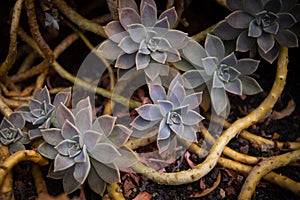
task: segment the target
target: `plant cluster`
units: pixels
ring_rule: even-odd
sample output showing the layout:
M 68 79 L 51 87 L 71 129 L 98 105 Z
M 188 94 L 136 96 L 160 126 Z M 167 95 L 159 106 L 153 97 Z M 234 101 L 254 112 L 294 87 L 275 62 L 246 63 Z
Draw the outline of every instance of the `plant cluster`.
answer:
M 299 6 L 296 1 L 280 0 L 227 0 L 227 6 L 233 12 L 216 26 L 214 30 L 207 35 L 204 46 L 190 38 L 184 32 L 172 29 L 178 20 L 176 11 L 174 7 L 166 10 L 159 15 L 154 0 L 142 0 L 139 7 L 134 0 L 121 0 L 119 11 L 119 21 L 108 22 L 104 30 L 108 37 L 97 49 L 99 55 L 113 63 L 115 68 L 122 70 L 134 69 L 144 71 L 150 97 L 152 102 L 136 108 L 138 116 L 127 126 L 116 123 L 117 118 L 109 115 L 95 116 L 89 98 L 85 98 L 79 101 L 74 108 L 70 108 L 71 89 L 67 88 L 57 94 L 52 102 L 47 88 L 37 88 L 32 99 L 28 100 L 28 106 L 20 107 L 7 118 L 3 119 L 0 125 L 0 141 L 3 145 L 8 146 L 11 153 L 25 149 L 30 142 L 39 139 L 43 141 L 37 149 L 40 154 L 53 161 L 49 170 L 49 176 L 58 179 L 62 179 L 65 192 L 70 193 L 76 190 L 87 181 L 91 189 L 97 193 L 103 195 L 107 185 L 120 181 L 120 168 L 130 168 L 138 159 L 135 153 L 125 145 L 132 135 L 140 137 L 147 137 L 150 130 L 157 129 L 156 141 L 159 152 L 172 151 L 178 143 L 171 144 L 171 140 L 178 138 L 188 142 L 197 142 L 197 135 L 198 123 L 204 119 L 199 112 L 203 92 L 208 92 L 213 111 L 218 115 L 227 114 L 231 108 L 227 93 L 238 95 L 253 95 L 263 91 L 257 81 L 251 76 L 258 68 L 260 61 L 247 57 L 237 58 L 234 51 L 230 52 L 222 40 L 236 40 L 236 51 L 252 51 L 257 46 L 259 55 L 271 63 L 278 57 L 279 45 L 290 47 L 298 47 L 298 40 L 296 35 L 292 30 L 293 26 L 297 24 Z M 166 88 L 161 83 L 161 79 L 169 74 L 170 63 L 179 71 Z M 55 23 L 47 23 L 58 28 Z

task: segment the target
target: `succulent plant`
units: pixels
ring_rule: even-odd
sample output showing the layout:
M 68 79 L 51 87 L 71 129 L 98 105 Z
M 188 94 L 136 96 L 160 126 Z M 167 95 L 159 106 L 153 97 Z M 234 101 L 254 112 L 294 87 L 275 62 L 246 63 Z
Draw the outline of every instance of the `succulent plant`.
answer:
M 17 110 L 21 111 L 24 116 L 26 121 L 31 123 L 33 125 L 38 127 L 39 128 L 34 128 L 30 130 L 28 134 L 29 134 L 30 139 L 33 139 L 41 136 L 41 132 L 40 129 L 49 128 L 51 123 L 51 119 L 53 115 L 55 112 L 55 107 L 59 105 L 61 102 L 65 104 L 69 103 L 71 92 L 71 88 L 67 88 L 61 91 L 56 95 L 52 105 L 49 92 L 46 86 L 43 89 L 37 88 L 34 94 L 34 98 L 29 100 L 28 102 L 29 106 L 22 106 Z
M 53 178 L 63 178 L 63 186 L 66 193 L 71 193 L 77 189 L 87 180 L 92 190 L 101 195 L 103 195 L 106 187 L 106 183 L 112 183 L 120 181 L 119 167 L 128 167 L 137 161 L 133 153 L 123 146 L 131 134 L 130 130 L 124 126 L 115 124 L 116 118 L 107 115 L 101 116 L 93 120 L 92 108 L 88 97 L 78 102 L 76 108 L 71 111 L 62 103 L 56 110 L 56 117 L 59 127 L 55 128 L 43 129 L 42 132 L 45 142 L 39 146 L 38 151 L 44 156 L 50 159 L 54 159 L 54 164 L 50 167 L 49 176 Z
M 185 72 L 183 76 L 185 83 L 185 87 L 190 89 L 195 88 L 201 85 L 206 84 L 209 90 L 213 107 L 217 114 L 219 114 L 230 106 L 229 100 L 225 91 L 238 95 L 246 94 L 247 95 L 252 95 L 262 91 L 262 90 L 256 80 L 246 75 L 249 75 L 256 71 L 260 61 L 258 61 L 248 58 L 238 60 L 233 52 L 226 56 L 225 53 L 225 47 L 222 41 L 219 37 L 209 34 L 208 33 L 205 43 L 205 49 L 208 56 L 201 59 L 202 60 L 194 64 L 195 69 Z M 193 45 L 196 53 L 201 52 L 203 57 L 203 46 L 195 42 Z M 197 56 L 191 54 L 189 58 L 194 62 L 192 59 Z
M 177 14 L 174 7 L 164 11 L 157 19 L 157 8 L 155 2 L 152 0 L 142 0 L 140 6 L 140 13 L 134 0 L 122 0 L 119 11 L 119 21 L 113 21 L 107 24 L 105 28 L 105 31 L 109 39 L 105 41 L 99 46 L 98 50 L 103 57 L 109 60 L 116 60 L 115 67 L 121 69 L 129 69 L 135 66 L 137 70 L 143 70 L 148 78 L 147 80 L 154 82 L 161 75 L 168 75 L 168 62 L 175 62 L 180 60 L 180 54 L 178 50 L 183 48 L 189 41 L 187 34 L 180 31 L 171 29 L 174 25 L 177 19 Z
M 136 109 L 139 115 L 132 121 L 131 126 L 139 131 L 144 131 L 155 126 L 155 125 L 159 123 L 157 141 L 157 145 L 160 153 L 168 149 L 170 144 L 171 133 L 174 133 L 186 141 L 195 142 L 197 139 L 196 135 L 197 125 L 204 118 L 195 110 L 199 105 L 202 98 L 202 92 L 187 95 L 183 85 L 183 80 L 180 75 L 177 75 L 171 82 L 167 93 L 162 85 L 154 84 L 148 84 L 150 96 L 154 104 L 146 104 Z
M 227 7 L 233 12 L 217 25 L 217 26 L 212 32 L 222 39 L 227 40 L 231 40 L 237 38 L 236 43 L 236 50 L 238 51 L 245 52 L 251 50 L 257 42 L 258 52 L 261 57 L 271 63 L 278 57 L 279 51 L 279 45 L 290 47 L 298 47 L 298 40 L 296 34 L 290 30 L 297 21 L 292 13 L 300 13 L 300 6 L 295 7 L 298 0 L 227 0 Z
M 11 154 L 17 151 L 26 149 L 24 148 L 26 147 L 22 144 L 26 144 L 30 141 L 26 132 L 22 132 L 22 130 L 25 124 L 25 120 L 23 116 L 20 112 L 13 112 L 13 113 L 9 115 L 8 119 L 4 118 L 3 119 L 0 125 L 0 140 L 3 145 L 8 146 L 9 150 Z

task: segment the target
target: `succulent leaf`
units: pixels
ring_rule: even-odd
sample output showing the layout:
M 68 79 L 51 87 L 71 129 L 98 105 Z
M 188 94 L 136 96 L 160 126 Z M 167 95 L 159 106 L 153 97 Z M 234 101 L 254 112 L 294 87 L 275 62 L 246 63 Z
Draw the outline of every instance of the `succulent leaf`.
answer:
M 201 98 L 202 93 L 191 94 L 187 96 L 185 90 L 183 86 L 184 82 L 183 78 L 179 74 L 173 78 L 174 79 L 170 82 L 167 95 L 165 89 L 161 85 L 153 84 L 148 84 L 150 96 L 154 104 L 147 104 L 140 107 L 136 109 L 139 115 L 135 118 L 131 124 L 131 126 L 139 131 L 145 131 L 155 127 L 159 122 L 157 141 L 158 148 L 160 153 L 164 152 L 169 147 L 170 143 L 170 139 L 174 133 L 175 134 L 182 138 L 188 138 L 188 136 L 184 137 L 181 135 L 184 133 L 194 135 L 189 137 L 195 141 L 196 130 L 193 129 L 193 131 L 189 133 L 184 132 L 186 126 L 194 125 L 199 123 L 203 118 L 200 114 L 192 110 L 197 108 L 200 104 Z M 193 117 L 193 119 L 189 118 Z
M 140 10 L 137 9 L 135 2 L 131 0 L 130 2 L 120 2 L 119 17 L 120 22 L 114 21 L 107 24 L 104 31 L 107 33 L 109 40 L 105 41 L 98 47 L 98 51 L 103 58 L 113 61 L 117 59 L 115 66 L 117 68 L 127 70 L 134 67 L 138 70 L 143 70 L 145 73 L 147 83 L 160 83 L 160 76 L 164 75 L 169 70 L 165 70 L 168 66 L 168 62 L 176 62 L 181 60 L 180 50 L 186 46 L 190 40 L 186 34 L 180 31 L 170 29 L 177 22 L 177 14 L 174 7 L 164 11 L 157 19 L 157 7 L 155 1 L 151 0 L 142 0 L 140 6 Z M 158 70 L 154 70 L 154 64 L 158 64 L 165 65 Z
M 228 8 L 233 11 L 231 14 L 226 17 L 224 21 L 220 22 L 212 32 L 224 40 L 231 40 L 236 39 L 236 50 L 244 52 L 248 51 L 254 48 L 256 43 L 258 47 L 258 52 L 262 58 L 271 63 L 277 58 L 279 51 L 277 44 L 288 47 L 298 47 L 298 39 L 295 34 L 298 34 L 298 30 L 293 28 L 296 23 L 299 22 L 299 6 L 298 2 L 294 0 L 290 1 L 274 0 L 269 1 L 259 0 L 248 1 L 246 0 L 241 1 L 237 0 L 226 1 Z
M 96 182 L 102 185 L 90 187 L 99 194 L 103 194 L 106 184 L 105 180 L 112 184 L 111 180 L 115 181 L 119 180 L 119 170 L 114 162 L 114 160 L 122 155 L 119 151 L 127 141 L 132 131 L 122 125 L 115 125 L 116 118 L 111 116 L 105 115 L 99 117 L 93 120 L 93 113 L 89 97 L 81 100 L 77 103 L 76 107 L 71 110 L 61 103 L 56 112 L 57 120 L 59 120 L 60 127 L 56 128 L 48 128 L 41 131 L 45 141 L 39 146 L 38 151 L 44 156 L 54 160 L 54 164 L 49 170 L 49 176 L 56 178 L 63 178 L 63 184 L 65 192 L 69 193 L 74 191 L 88 179 L 89 184 Z M 126 161 L 127 166 L 137 161 L 133 151 L 129 151 L 125 154 L 130 157 L 130 161 Z

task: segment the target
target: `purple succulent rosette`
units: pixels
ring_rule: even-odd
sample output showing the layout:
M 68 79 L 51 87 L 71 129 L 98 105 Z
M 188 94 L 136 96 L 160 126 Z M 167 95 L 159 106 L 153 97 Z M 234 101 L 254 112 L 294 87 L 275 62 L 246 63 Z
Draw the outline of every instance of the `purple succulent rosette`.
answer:
M 300 7 L 296 0 L 227 0 L 227 7 L 233 12 L 217 25 L 217 26 L 212 32 L 224 40 L 231 40 L 236 39 L 236 50 L 238 51 L 245 52 L 253 49 L 257 43 L 258 52 L 262 58 L 266 60 L 270 63 L 273 63 L 278 56 L 279 52 L 279 45 L 290 47 L 298 47 L 298 39 L 296 34 L 291 30 L 299 18 Z
M 51 116 L 55 115 L 55 110 L 58 105 L 62 102 L 62 103 L 67 105 L 70 100 L 71 94 L 71 88 L 67 88 L 57 93 L 52 104 L 49 92 L 46 86 L 43 89 L 39 88 L 36 89 L 34 95 L 33 99 L 29 99 L 28 104 L 30 105 L 18 108 L 18 111 L 22 112 L 27 122 L 32 123 L 30 124 L 37 128 L 34 128 L 30 127 L 30 131 L 28 133 L 31 140 L 42 136 L 41 131 L 41 129 L 49 128 L 52 122 L 53 117 Z
M 233 52 L 228 55 L 225 55 L 225 47 L 222 40 L 218 37 L 210 34 L 208 34 L 205 43 L 205 48 L 207 56 L 202 58 L 196 62 L 193 61 L 194 56 L 190 55 L 189 59 L 193 62 L 194 69 L 184 73 L 183 76 L 185 82 L 184 86 L 189 89 L 193 89 L 202 85 L 204 85 L 208 87 L 210 94 L 212 105 L 218 115 L 222 112 L 228 110 L 230 103 L 226 92 L 238 95 L 246 94 L 247 95 L 252 95 L 261 92 L 262 90 L 256 80 L 249 76 L 247 76 L 255 72 L 259 64 L 259 61 L 247 58 L 237 60 L 236 56 Z M 203 47 L 199 44 L 195 42 L 193 45 L 196 53 L 203 51 Z
M 139 115 L 132 121 L 131 125 L 133 128 L 146 134 L 149 129 L 159 124 L 157 139 L 157 145 L 160 153 L 165 151 L 169 148 L 172 133 L 187 141 L 192 142 L 198 141 L 197 140 L 196 132 L 198 124 L 203 118 L 195 109 L 198 108 L 202 98 L 202 92 L 194 93 L 187 95 L 183 85 L 183 80 L 179 74 L 171 81 L 167 94 L 163 86 L 156 84 L 148 84 L 150 96 L 154 104 L 146 104 L 136 109 Z M 138 137 L 142 137 L 146 135 L 141 135 Z
M 28 144 L 30 141 L 28 136 L 26 132 L 22 132 L 22 128 L 23 129 L 25 124 L 25 120 L 23 116 L 20 112 L 14 112 L 7 118 L 9 119 L 3 118 L 3 119 L 0 125 L 0 141 L 4 146 L 8 146 L 9 150 L 11 154 L 20 150 L 25 150 L 25 146 L 22 144 Z
M 179 50 L 185 47 L 189 40 L 186 33 L 177 30 L 171 29 L 177 21 L 177 14 L 174 7 L 164 11 L 157 19 L 157 8 L 155 2 L 152 0 L 141 0 L 140 9 L 139 11 L 135 1 L 131 0 L 122 0 L 119 11 L 119 21 L 113 21 L 107 24 L 105 28 L 105 31 L 109 39 L 105 41 L 99 46 L 98 51 L 103 58 L 116 62 L 114 67 L 127 70 L 134 67 L 138 70 L 142 70 L 145 72 L 147 80 L 154 83 L 159 77 L 159 75 L 168 75 L 168 62 L 176 62 L 181 60 Z
M 87 180 L 91 189 L 102 196 L 108 183 L 120 182 L 120 176 L 119 167 L 129 168 L 137 159 L 133 152 L 123 146 L 131 134 L 131 130 L 122 125 L 115 124 L 116 118 L 107 115 L 101 116 L 93 120 L 92 109 L 89 98 L 86 98 L 78 102 L 76 108 L 71 111 L 63 103 L 57 108 L 56 115 L 56 119 L 59 125 L 58 128 L 42 129 L 42 135 L 45 141 L 39 146 L 38 151 L 44 156 L 54 161 L 49 170 L 49 177 L 59 179 L 63 178 L 63 185 L 65 192 L 69 194 L 77 189 Z

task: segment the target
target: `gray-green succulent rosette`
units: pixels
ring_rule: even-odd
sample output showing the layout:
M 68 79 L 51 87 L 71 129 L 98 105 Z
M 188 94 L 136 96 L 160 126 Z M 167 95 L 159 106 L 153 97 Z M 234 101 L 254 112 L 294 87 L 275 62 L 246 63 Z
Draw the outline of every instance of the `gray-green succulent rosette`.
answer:
M 259 61 L 247 58 L 240 59 L 238 60 L 233 52 L 228 55 L 225 55 L 225 47 L 222 40 L 218 37 L 210 34 L 208 34 L 205 43 L 205 48 L 207 56 L 202 58 L 196 62 L 192 62 L 195 69 L 187 71 L 183 75 L 185 82 L 185 87 L 189 89 L 193 89 L 202 85 L 207 86 L 210 94 L 212 105 L 217 114 L 221 113 L 229 109 L 230 103 L 226 92 L 238 95 L 246 94 L 247 95 L 252 95 L 261 92 L 262 90 L 257 81 L 248 75 L 254 73 L 259 65 Z M 196 52 L 202 52 L 201 55 L 205 54 L 203 47 L 199 44 L 195 42 L 193 45 Z M 195 56 L 191 56 L 187 58 L 192 60 Z
M 227 7 L 233 12 L 222 21 L 221 21 L 212 32 L 224 40 L 231 40 L 236 39 L 236 50 L 238 51 L 245 52 L 253 49 L 257 45 L 260 56 L 271 64 L 278 57 L 279 51 L 279 45 L 285 46 L 290 48 L 293 47 L 298 47 L 298 42 L 297 35 L 292 31 L 293 26 L 297 23 L 297 17 L 299 21 L 300 8 L 296 0 L 227 0 Z
M 31 140 L 36 138 L 41 137 L 41 129 L 49 128 L 52 122 L 53 116 L 55 115 L 55 111 L 56 107 L 62 103 L 66 105 L 70 101 L 71 93 L 71 88 L 67 88 L 57 93 L 52 104 L 49 92 L 46 86 L 42 89 L 40 88 L 36 88 L 33 98 L 28 100 L 28 106 L 23 106 L 19 108 L 18 107 L 18 111 L 22 112 L 25 118 L 25 120 L 35 127 L 35 128 L 30 127 L 30 131 L 28 133 Z
M 177 20 L 177 14 L 174 7 L 164 11 L 157 19 L 157 8 L 154 0 L 141 0 L 140 9 L 139 11 L 135 1 L 131 0 L 127 0 L 125 1 L 120 1 L 121 3 L 119 11 L 119 21 L 113 21 L 107 24 L 105 28 L 105 31 L 109 39 L 105 41 L 98 47 L 98 51 L 103 58 L 113 61 L 116 61 L 114 67 L 127 70 L 134 67 L 138 70 L 143 70 L 148 81 L 153 83 L 159 81 L 159 76 L 168 75 L 168 62 L 176 62 L 181 59 L 179 50 L 185 47 L 189 40 L 186 33 L 177 30 L 171 29 Z
M 0 126 L 0 141 L 4 146 L 8 146 L 9 150 L 11 154 L 20 150 L 25 150 L 25 148 L 24 144 L 28 144 L 30 141 L 28 136 L 26 132 L 22 132 L 22 128 L 23 129 L 25 124 L 25 120 L 23 116 L 20 112 L 13 112 L 13 113 L 9 115 L 8 119 L 4 118 L 2 120 Z
M 160 153 L 165 151 L 169 148 L 171 141 L 171 135 L 175 134 L 186 141 L 193 142 L 197 141 L 196 131 L 198 123 L 204 118 L 196 111 L 202 99 L 202 93 L 200 92 L 187 95 L 183 85 L 183 78 L 178 74 L 170 83 L 167 94 L 162 85 L 154 84 L 148 84 L 149 92 L 151 98 L 154 104 L 146 104 L 136 109 L 139 115 L 132 121 L 131 126 L 135 129 L 144 133 L 138 137 L 143 137 L 147 132 L 147 130 L 159 124 L 157 139 L 157 145 Z
M 56 119 L 59 126 L 56 128 L 42 129 L 42 135 L 45 141 L 39 146 L 38 151 L 44 156 L 54 161 L 49 170 L 49 177 L 59 179 L 63 178 L 63 186 L 66 193 L 71 193 L 77 189 L 87 180 L 91 189 L 102 196 L 108 183 L 120 182 L 120 176 L 119 167 L 129 168 L 137 159 L 133 152 L 123 146 L 131 134 L 131 130 L 122 125 L 115 124 L 116 118 L 111 116 L 106 115 L 93 119 L 92 110 L 89 98 L 86 98 L 78 102 L 76 108 L 71 111 L 62 103 L 56 110 Z

